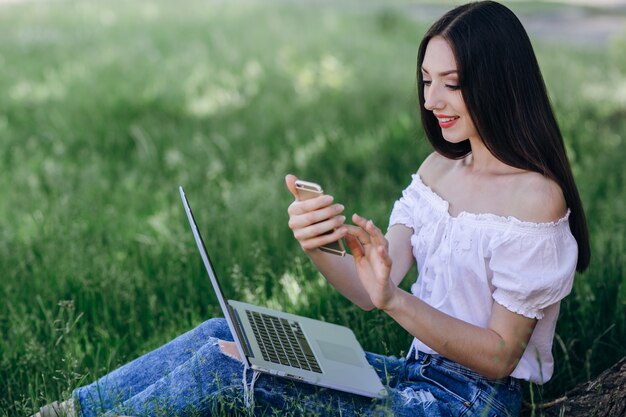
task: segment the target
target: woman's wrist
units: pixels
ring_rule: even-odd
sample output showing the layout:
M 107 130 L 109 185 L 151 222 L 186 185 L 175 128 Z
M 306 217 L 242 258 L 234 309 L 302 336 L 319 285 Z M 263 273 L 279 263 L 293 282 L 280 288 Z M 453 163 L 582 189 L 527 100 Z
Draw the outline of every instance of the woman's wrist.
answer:
M 382 305 L 379 309 L 383 311 L 389 315 L 392 316 L 397 313 L 401 311 L 402 300 L 404 291 L 394 285 L 392 286 L 391 295 L 383 307 Z

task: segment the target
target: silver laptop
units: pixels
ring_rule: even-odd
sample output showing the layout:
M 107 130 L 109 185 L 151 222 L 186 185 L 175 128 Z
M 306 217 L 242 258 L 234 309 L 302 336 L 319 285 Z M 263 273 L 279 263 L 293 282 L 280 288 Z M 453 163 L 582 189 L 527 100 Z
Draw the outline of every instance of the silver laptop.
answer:
M 199 251 L 241 357 L 246 367 L 265 373 L 364 396 L 375 398 L 384 398 L 387 393 L 376 373 L 365 357 L 365 353 L 351 330 L 345 327 L 232 300 L 225 300 L 205 246 L 182 187 L 179 187 L 180 194 Z

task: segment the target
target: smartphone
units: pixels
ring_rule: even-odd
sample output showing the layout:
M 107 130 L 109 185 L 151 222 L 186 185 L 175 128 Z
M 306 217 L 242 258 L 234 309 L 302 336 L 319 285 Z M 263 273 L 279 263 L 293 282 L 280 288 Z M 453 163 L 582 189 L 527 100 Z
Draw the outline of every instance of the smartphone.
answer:
M 320 185 L 312 182 L 297 179 L 295 184 L 300 200 L 305 200 L 316 197 L 323 194 L 323 190 Z M 339 240 L 332 242 L 320 247 L 319 249 L 325 252 L 340 256 L 344 256 L 346 252 L 343 242 L 340 238 Z M 332 234 L 331 230 L 325 234 Z

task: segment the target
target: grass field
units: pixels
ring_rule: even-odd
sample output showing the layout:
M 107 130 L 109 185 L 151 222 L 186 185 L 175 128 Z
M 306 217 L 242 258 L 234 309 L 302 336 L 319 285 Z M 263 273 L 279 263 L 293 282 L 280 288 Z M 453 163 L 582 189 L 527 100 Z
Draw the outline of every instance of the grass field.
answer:
M 11 3 L 0 6 L 0 267 L 0 416 L 24 416 L 44 403 L 67 396 L 75 388 L 220 313 L 193 243 L 176 188 L 184 185 L 230 297 L 351 326 L 367 350 L 398 355 L 406 351 L 411 338 L 382 313 L 359 311 L 331 289 L 302 255 L 287 226 L 286 208 L 291 199 L 282 181 L 288 171 L 319 182 L 348 208 L 386 225 L 391 206 L 429 150 L 417 119 L 414 75 L 417 45 L 425 29 L 391 9 L 372 7 L 364 9 L 348 2 L 338 9 L 322 2 L 316 8 L 301 2 L 149 1 L 113 2 L 68 1 Z M 573 292 L 563 303 L 555 343 L 556 375 L 546 386 L 525 386 L 525 401 L 537 403 L 555 397 L 595 375 L 626 354 L 626 189 L 624 163 L 626 156 L 626 36 L 605 49 L 575 49 L 561 45 L 535 45 L 587 211 L 594 255 L 588 272 L 577 276 Z

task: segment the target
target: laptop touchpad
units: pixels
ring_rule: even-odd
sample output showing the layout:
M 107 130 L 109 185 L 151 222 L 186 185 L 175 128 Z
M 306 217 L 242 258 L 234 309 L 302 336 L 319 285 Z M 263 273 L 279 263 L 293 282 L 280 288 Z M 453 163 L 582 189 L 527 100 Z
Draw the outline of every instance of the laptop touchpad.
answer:
M 320 340 L 317 341 L 325 358 L 334 361 L 350 364 L 356 366 L 363 367 L 363 360 L 357 356 L 357 352 L 350 348 L 329 342 Z

